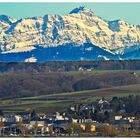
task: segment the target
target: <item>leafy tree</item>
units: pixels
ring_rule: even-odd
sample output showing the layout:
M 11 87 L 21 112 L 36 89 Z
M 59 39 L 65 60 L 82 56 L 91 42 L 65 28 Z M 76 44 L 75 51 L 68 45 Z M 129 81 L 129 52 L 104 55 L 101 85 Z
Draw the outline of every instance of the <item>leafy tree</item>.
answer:
M 105 111 L 104 114 L 104 121 L 107 121 L 107 123 L 110 119 L 110 115 L 108 111 Z
M 3 116 L 4 114 L 2 110 L 0 110 L 0 116 Z
M 34 109 L 31 111 L 31 118 L 35 117 L 36 115 L 36 113 Z

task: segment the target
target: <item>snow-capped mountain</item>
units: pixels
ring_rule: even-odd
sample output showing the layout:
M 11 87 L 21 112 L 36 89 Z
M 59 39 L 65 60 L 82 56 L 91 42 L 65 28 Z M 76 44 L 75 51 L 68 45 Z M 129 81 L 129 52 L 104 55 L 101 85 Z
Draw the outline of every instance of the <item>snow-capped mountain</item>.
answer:
M 80 7 L 72 10 L 69 14 L 64 16 L 58 15 L 46 15 L 42 17 L 36 17 L 21 19 L 17 20 L 4 15 L 0 15 L 0 61 L 6 62 L 17 61 L 33 62 L 40 61 L 66 60 L 95 60 L 134 59 L 140 59 L 140 26 L 132 25 L 122 20 L 107 21 L 102 19 L 98 16 L 91 10 L 84 7 Z

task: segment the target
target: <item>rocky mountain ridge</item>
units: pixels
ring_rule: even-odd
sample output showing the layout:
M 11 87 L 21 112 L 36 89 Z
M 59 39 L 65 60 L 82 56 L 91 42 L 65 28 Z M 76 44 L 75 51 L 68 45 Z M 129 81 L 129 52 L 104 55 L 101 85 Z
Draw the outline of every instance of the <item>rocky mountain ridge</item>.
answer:
M 73 9 L 68 15 L 60 16 L 62 15 L 46 15 L 42 17 L 36 17 L 21 19 L 17 20 L 4 15 L 0 15 L 0 62 L 14 61 L 33 62 L 39 61 L 76 60 L 99 60 L 134 59 L 139 59 L 140 57 L 139 53 L 140 49 L 140 26 L 132 25 L 122 20 L 107 21 L 102 19 L 98 16 L 91 10 L 87 8 L 83 7 Z

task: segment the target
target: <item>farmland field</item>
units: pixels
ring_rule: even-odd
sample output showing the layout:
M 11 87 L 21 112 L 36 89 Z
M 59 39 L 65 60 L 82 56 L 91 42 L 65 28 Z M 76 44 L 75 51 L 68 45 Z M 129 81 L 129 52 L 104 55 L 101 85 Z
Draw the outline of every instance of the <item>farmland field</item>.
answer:
M 140 61 L 86 61 L 80 61 L 78 62 L 58 62 L 36 63 L 0 63 L 0 109 L 7 113 L 29 110 L 30 109 L 34 109 L 38 112 L 52 113 L 52 112 L 65 110 L 71 105 L 79 103 L 90 103 L 98 99 L 103 97 L 108 98 L 112 98 L 113 96 L 117 96 L 140 95 Z
M 13 98 L 11 97 L 2 97 L 0 101 L 0 109 L 7 113 L 22 111 L 24 111 L 30 109 L 34 109 L 38 112 L 42 112 L 51 113 L 53 112 L 66 110 L 70 105 L 73 105 L 77 103 L 90 103 L 94 101 L 103 97 L 108 98 L 108 99 L 113 97 L 114 96 L 122 97 L 123 96 L 136 95 L 140 95 L 140 85 L 139 81 L 137 82 L 121 85 L 112 85 L 107 87 L 105 86 L 101 86 L 101 88 L 85 90 L 66 92 L 61 92 L 55 93 L 55 92 L 47 94 L 35 95 L 30 96 L 20 97 L 18 96 Z M 140 79 L 139 78 L 140 72 L 139 70 L 135 71 L 123 70 L 93 70 L 95 71 L 85 72 L 78 71 L 62 72 L 57 72 L 54 74 L 61 74 L 67 76 L 72 76 L 77 79 L 76 80 L 76 81 L 89 77 L 102 76 L 102 74 L 108 74 L 106 75 L 121 73 L 131 73 L 133 72 L 137 78 L 136 80 Z M 47 73 L 39 73 L 39 74 L 34 74 L 33 78 L 38 78 L 38 75 L 41 77 L 42 76 L 47 75 Z M 27 79 L 26 75 L 25 76 Z

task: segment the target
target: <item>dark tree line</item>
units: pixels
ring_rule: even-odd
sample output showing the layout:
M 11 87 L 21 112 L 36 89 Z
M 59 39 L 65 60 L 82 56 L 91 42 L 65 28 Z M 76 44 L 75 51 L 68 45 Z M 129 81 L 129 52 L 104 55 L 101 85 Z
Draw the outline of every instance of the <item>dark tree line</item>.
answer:
M 99 75 L 95 75 L 93 76 L 87 77 L 78 81 L 74 84 L 73 85 L 74 90 L 78 91 L 81 90 L 89 90 L 94 89 L 107 88 L 112 86 L 116 86 L 127 85 L 139 83 L 140 81 L 139 81 L 140 79 L 133 74 L 133 72 L 117 72 L 113 73 L 107 73 Z
M 31 72 L 39 72 L 56 71 L 77 71 L 81 67 L 85 69 L 94 68 L 92 69 L 103 70 L 140 70 L 140 61 L 138 60 L 112 60 L 108 61 L 72 61 L 74 62 L 70 61 L 66 62 L 61 61 L 53 62 L 35 63 L 27 63 L 19 62 L 21 63 L 16 62 L 4 63 L 0 63 L 0 72 L 13 71 Z
M 69 92 L 78 91 L 84 90 L 99 89 L 116 86 L 134 84 L 140 83 L 140 77 L 135 75 L 131 72 L 113 72 L 102 74 L 95 75 L 91 75 L 87 73 L 85 74 L 81 73 L 77 74 L 72 74 L 53 72 L 54 73 L 42 72 L 38 73 L 26 72 L 16 72 L 18 73 L 12 72 L 9 72 L 5 73 L 1 73 L 0 76 L 0 97 L 13 97 L 11 98 L 19 97 L 30 96 L 45 95 L 55 93 Z

